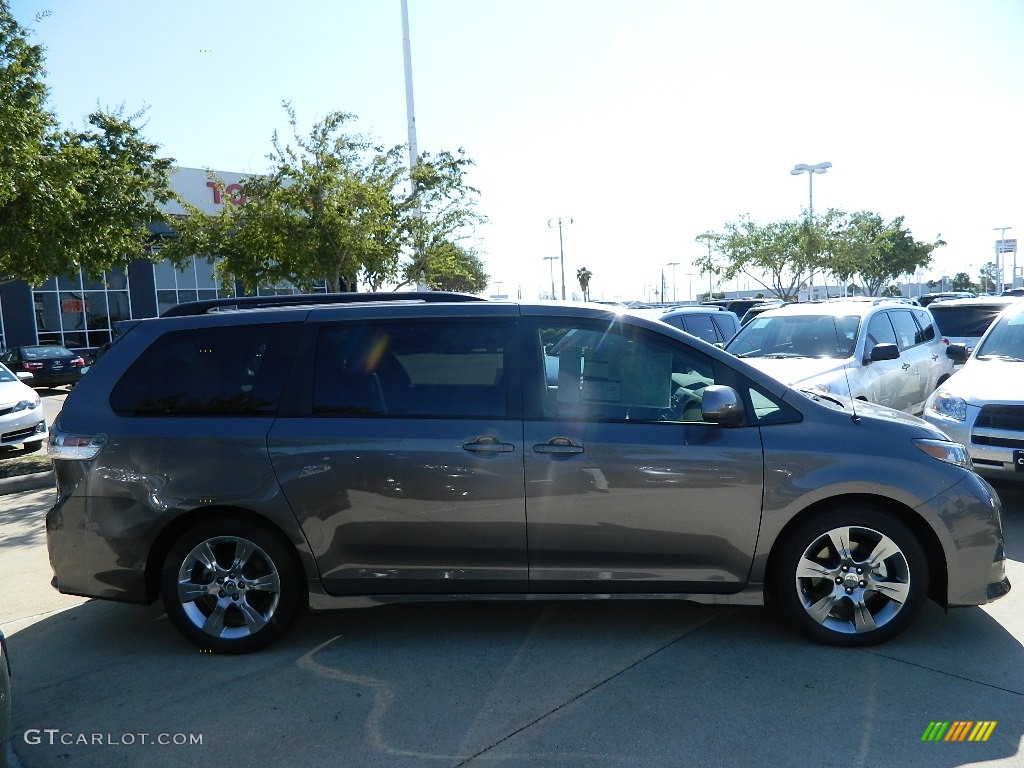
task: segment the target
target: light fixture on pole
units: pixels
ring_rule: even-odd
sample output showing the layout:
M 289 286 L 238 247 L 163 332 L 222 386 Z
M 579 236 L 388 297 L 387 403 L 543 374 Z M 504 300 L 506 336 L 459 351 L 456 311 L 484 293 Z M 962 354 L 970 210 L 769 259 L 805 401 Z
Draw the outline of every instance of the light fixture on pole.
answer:
M 824 162 L 813 165 L 801 164 L 796 164 L 791 171 L 791 175 L 800 175 L 805 173 L 808 175 L 809 187 L 808 226 L 808 261 L 812 263 L 813 259 L 812 231 L 813 225 L 813 176 L 816 174 L 823 174 L 833 165 L 829 162 Z M 813 266 L 809 280 L 810 296 L 813 300 Z
M 551 285 L 551 290 L 550 297 L 552 300 L 556 300 L 555 285 L 553 274 L 553 261 L 561 258 L 557 256 L 550 256 L 548 257 L 544 257 L 544 260 L 549 261 L 549 270 Z
M 672 301 L 675 302 L 677 301 L 676 287 L 676 282 L 675 267 L 679 265 L 679 262 L 670 262 L 666 264 L 672 268 Z
M 547 225 L 551 228 L 557 227 L 559 234 L 561 273 L 561 296 L 562 300 L 566 300 L 564 259 L 564 254 L 562 230 L 564 226 L 568 226 L 573 223 L 573 219 L 569 217 L 557 217 L 549 220 Z
M 995 288 L 995 293 L 1000 294 L 1004 291 L 1004 268 L 1001 254 L 1007 252 L 1012 249 L 1006 247 L 1005 234 L 1006 230 L 1012 229 L 1012 227 L 994 227 L 993 231 L 1000 231 L 1000 236 L 995 245 L 995 259 L 997 279 L 997 284 Z M 1016 244 L 1014 241 L 1012 250 L 1014 254 L 1014 279 L 1016 272 Z M 1013 287 L 1013 280 L 1011 280 L 1011 287 Z

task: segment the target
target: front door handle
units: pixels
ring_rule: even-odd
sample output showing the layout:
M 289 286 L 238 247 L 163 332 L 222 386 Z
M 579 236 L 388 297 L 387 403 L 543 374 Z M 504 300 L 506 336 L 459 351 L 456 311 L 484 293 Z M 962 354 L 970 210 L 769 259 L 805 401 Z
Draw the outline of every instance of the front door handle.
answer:
M 584 452 L 584 447 L 576 444 L 568 438 L 557 437 L 551 439 L 547 443 L 535 444 L 533 448 L 534 453 L 560 455 L 567 455 L 580 454 Z
M 492 436 L 482 436 L 469 443 L 463 444 L 463 449 L 475 453 L 488 455 L 502 453 L 513 452 L 515 448 L 513 444 L 503 442 Z

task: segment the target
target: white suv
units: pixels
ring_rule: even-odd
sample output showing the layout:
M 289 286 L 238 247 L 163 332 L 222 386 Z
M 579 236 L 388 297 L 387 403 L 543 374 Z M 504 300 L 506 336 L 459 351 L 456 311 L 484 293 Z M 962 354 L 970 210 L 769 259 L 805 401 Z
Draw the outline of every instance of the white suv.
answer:
M 877 298 L 873 299 L 846 299 L 788 305 L 764 312 L 744 326 L 726 346 L 726 350 L 790 386 L 864 400 L 915 414 L 921 414 L 926 400 L 933 390 L 953 373 L 953 361 L 946 354 L 947 348 L 928 310 L 899 300 Z

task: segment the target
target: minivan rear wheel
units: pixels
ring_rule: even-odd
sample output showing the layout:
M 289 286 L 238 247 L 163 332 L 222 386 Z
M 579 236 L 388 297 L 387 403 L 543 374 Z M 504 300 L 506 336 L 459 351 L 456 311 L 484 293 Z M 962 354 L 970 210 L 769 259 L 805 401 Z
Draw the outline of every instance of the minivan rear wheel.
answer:
M 882 643 L 905 630 L 920 611 L 927 596 L 928 568 L 923 549 L 911 531 L 899 520 L 877 509 L 845 506 L 807 520 L 790 534 L 780 550 L 773 582 L 776 596 L 782 609 L 804 634 L 821 643 L 837 646 L 861 646 Z
M 221 653 L 247 653 L 267 646 L 283 634 L 303 607 L 302 588 L 297 567 L 287 545 L 265 528 L 241 519 L 220 519 L 201 523 L 184 532 L 170 548 L 163 564 L 161 583 L 162 599 L 169 618 L 180 632 L 199 647 Z

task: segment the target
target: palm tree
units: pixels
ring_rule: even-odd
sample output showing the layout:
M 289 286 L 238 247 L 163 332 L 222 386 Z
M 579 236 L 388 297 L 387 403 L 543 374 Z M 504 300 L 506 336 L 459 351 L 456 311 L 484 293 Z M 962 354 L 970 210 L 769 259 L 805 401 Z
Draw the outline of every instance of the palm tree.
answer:
M 580 267 L 577 271 L 576 275 L 583 294 L 584 301 L 589 301 L 589 284 L 592 274 L 586 267 Z

